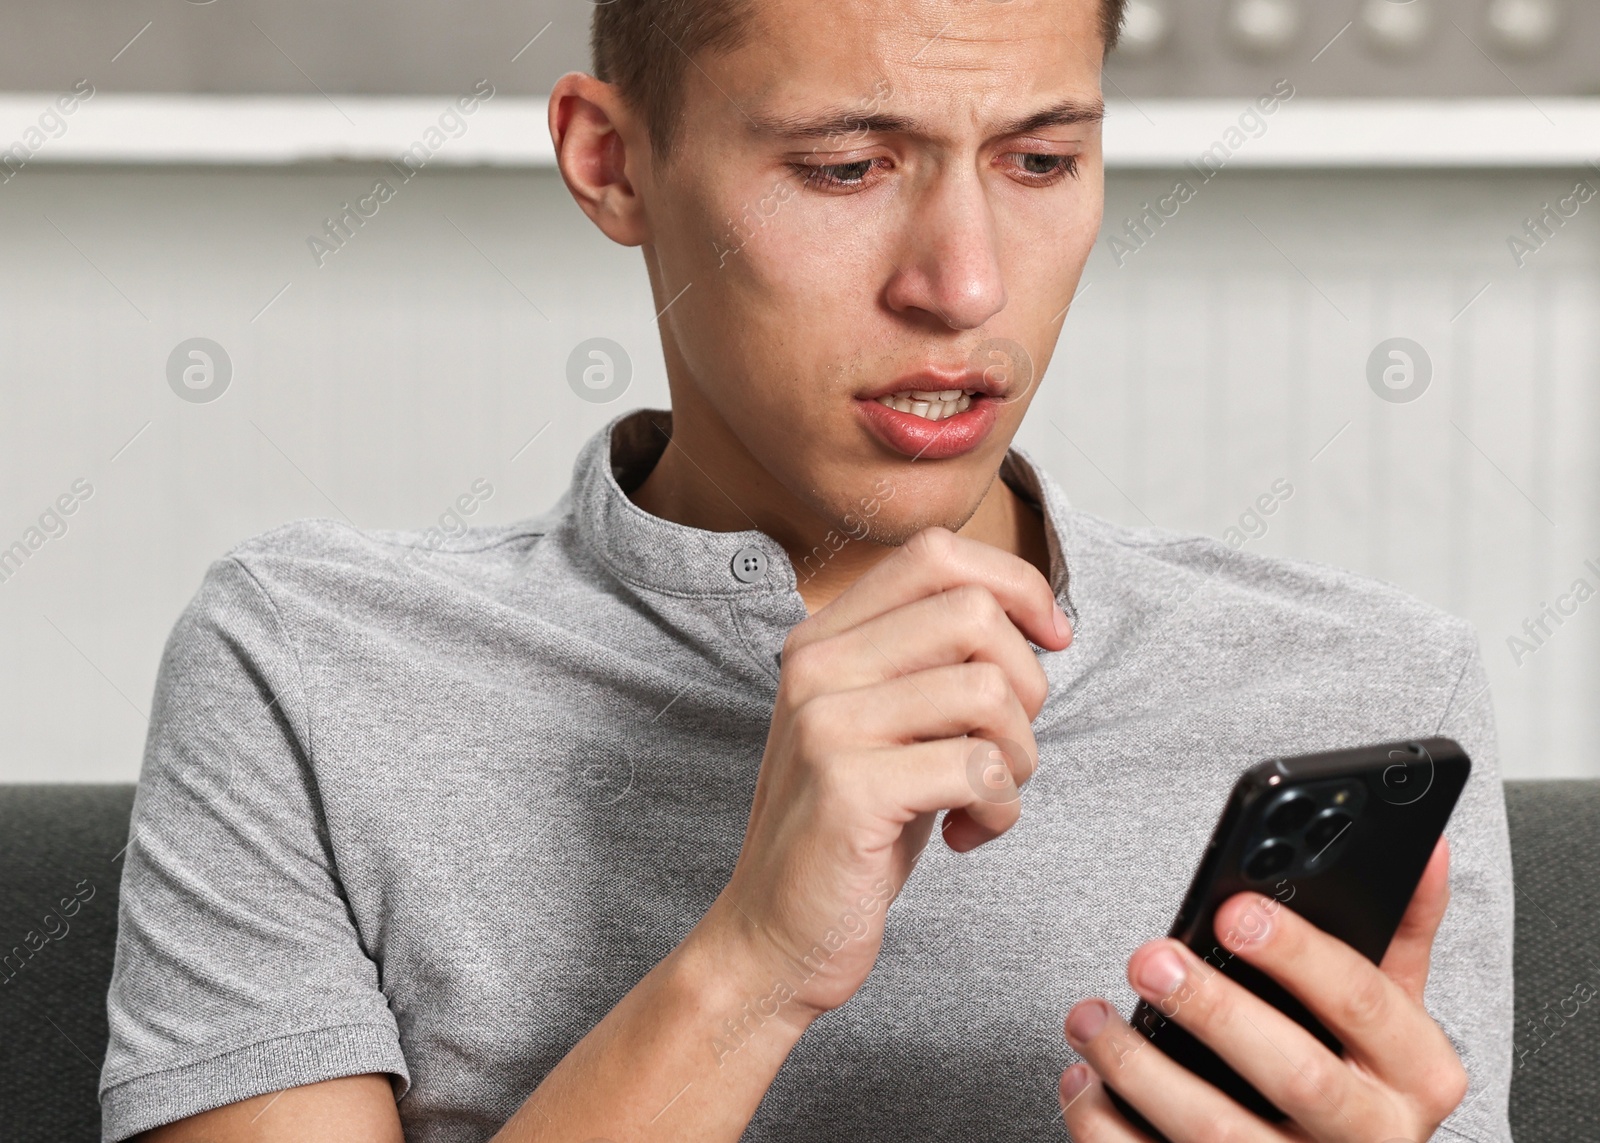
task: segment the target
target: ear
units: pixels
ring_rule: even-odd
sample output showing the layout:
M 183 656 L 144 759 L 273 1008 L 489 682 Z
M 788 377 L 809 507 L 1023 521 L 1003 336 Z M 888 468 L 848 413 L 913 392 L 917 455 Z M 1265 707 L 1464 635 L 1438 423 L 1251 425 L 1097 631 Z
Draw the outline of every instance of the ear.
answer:
M 575 72 L 564 75 L 553 86 L 548 110 L 549 126 L 560 173 L 578 205 L 607 236 L 622 245 L 637 246 L 649 240 L 648 220 L 631 176 L 643 174 L 649 160 L 648 137 L 616 87 L 586 74 Z

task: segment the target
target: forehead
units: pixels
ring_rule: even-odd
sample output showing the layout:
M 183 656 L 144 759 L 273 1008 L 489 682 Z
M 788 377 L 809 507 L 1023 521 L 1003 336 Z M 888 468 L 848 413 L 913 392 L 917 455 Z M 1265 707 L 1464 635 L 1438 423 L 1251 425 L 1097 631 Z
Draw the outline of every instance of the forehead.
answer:
M 844 99 L 880 97 L 887 88 L 897 110 L 961 120 L 1011 119 L 1028 105 L 1069 97 L 1091 102 L 1099 96 L 1103 43 L 1100 26 L 1100 0 L 752 0 L 748 37 L 738 49 L 709 62 L 708 74 L 686 76 L 692 86 L 707 79 L 712 96 L 732 101 L 735 114 L 746 101 L 764 111 L 780 113 Z

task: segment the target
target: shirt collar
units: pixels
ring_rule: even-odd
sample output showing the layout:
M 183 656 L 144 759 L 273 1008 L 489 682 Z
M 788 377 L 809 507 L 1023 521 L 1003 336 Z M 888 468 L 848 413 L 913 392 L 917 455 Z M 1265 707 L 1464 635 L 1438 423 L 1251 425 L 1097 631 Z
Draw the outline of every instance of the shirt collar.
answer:
M 671 435 L 671 412 L 666 410 L 640 409 L 619 415 L 586 442 L 574 464 L 571 493 L 576 525 L 586 544 L 617 579 L 634 586 L 674 595 L 728 599 L 797 591 L 797 579 L 785 549 L 778 542 L 757 529 L 715 533 L 660 518 L 635 505 L 623 488 L 636 488 L 658 460 Z M 1023 448 L 1012 445 L 998 472 L 1017 493 L 1038 506 L 1044 519 L 1050 560 L 1052 589 L 1075 623 L 1077 618 L 1067 597 L 1068 577 L 1066 537 L 1071 507 L 1063 491 Z M 762 574 L 752 579 L 751 564 L 762 565 Z

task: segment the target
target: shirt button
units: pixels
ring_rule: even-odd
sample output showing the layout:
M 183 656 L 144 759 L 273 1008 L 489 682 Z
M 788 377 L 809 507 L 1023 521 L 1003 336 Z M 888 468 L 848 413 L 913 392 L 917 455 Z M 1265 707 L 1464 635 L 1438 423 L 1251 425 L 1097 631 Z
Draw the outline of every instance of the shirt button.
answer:
M 766 554 L 755 546 L 746 546 L 738 551 L 733 558 L 731 566 L 735 578 L 744 583 L 755 583 L 763 579 L 767 573 L 768 561 Z

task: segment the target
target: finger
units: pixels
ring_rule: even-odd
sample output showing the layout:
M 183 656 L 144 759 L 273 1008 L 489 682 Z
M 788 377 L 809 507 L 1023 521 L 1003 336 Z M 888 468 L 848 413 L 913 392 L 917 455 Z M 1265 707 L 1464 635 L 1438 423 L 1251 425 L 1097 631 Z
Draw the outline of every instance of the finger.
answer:
M 892 746 L 924 741 L 974 736 L 1016 746 L 1003 757 L 1019 786 L 1034 772 L 1037 748 L 1030 721 L 1002 669 L 990 663 L 960 663 L 939 667 L 849 691 L 822 695 L 805 704 L 798 716 L 808 738 L 805 749 L 836 750 L 863 746 Z
M 1433 942 L 1449 902 L 1449 849 L 1447 839 L 1441 835 L 1409 905 L 1381 962 L 1380 968 L 1417 1002 L 1421 1003 L 1429 971 Z
M 794 702 L 828 690 L 847 690 L 941 666 L 969 661 L 990 662 L 1002 667 L 1031 719 L 1041 709 L 1049 686 L 1035 654 L 988 587 L 968 583 L 924 598 L 877 616 L 834 636 L 787 649 L 784 657 L 785 683 Z
M 901 745 L 920 740 L 951 740 L 965 750 L 965 782 L 976 800 L 971 806 L 953 806 L 941 824 L 941 836 L 953 850 L 964 853 L 992 839 L 1012 826 L 1020 813 L 1018 790 L 1036 771 L 1038 750 L 1029 719 L 1000 668 L 988 663 L 964 663 L 934 669 L 850 692 L 820 696 L 801 709 L 803 723 L 823 729 L 813 732 L 816 750 L 846 749 L 862 741 Z M 834 741 L 831 736 L 847 734 L 850 741 Z
M 1283 1143 L 1279 1132 L 1163 1053 L 1129 1025 L 1101 998 L 1081 1000 L 1069 1013 L 1066 1022 L 1067 1040 L 1101 1078 L 1145 1117 L 1154 1128 L 1169 1140 L 1226 1139 L 1233 1143 Z
M 1008 772 L 1002 768 L 995 777 L 994 789 L 980 794 L 968 778 L 968 760 L 972 750 L 987 745 L 976 739 L 951 739 L 866 752 L 849 758 L 843 780 L 856 788 L 852 794 L 883 820 L 908 822 L 919 814 L 947 810 L 958 811 L 967 824 L 959 838 L 963 851 L 988 842 L 1009 830 L 1021 816 L 1020 796 Z M 885 836 L 885 844 L 893 841 L 893 836 Z
M 922 530 L 871 569 L 835 600 L 796 627 L 785 650 L 837 634 L 915 600 L 967 584 L 983 586 L 991 592 L 1012 621 L 1032 642 L 1051 650 L 1063 650 L 1071 641 L 1070 625 L 1043 575 L 1024 559 L 993 546 L 936 527 Z
M 1061 1078 L 1058 1092 L 1066 1127 L 1074 1143 L 1152 1143 L 1149 1136 L 1133 1127 L 1112 1103 L 1101 1080 L 1087 1063 L 1079 1062 L 1066 1069 Z
M 1152 941 L 1135 951 L 1129 962 L 1128 981 L 1160 1014 L 1195 1035 L 1271 1102 L 1318 1139 L 1385 1139 L 1381 1105 L 1377 1091 L 1357 1072 L 1291 1018 L 1253 994 L 1175 940 Z
M 1466 1077 L 1452 1046 L 1421 1004 L 1361 953 L 1319 929 L 1279 902 L 1255 893 L 1234 894 L 1217 912 L 1215 929 L 1225 948 L 1274 978 L 1305 1005 L 1344 1045 L 1346 1052 L 1395 1089 L 1413 1093 L 1445 1093 Z

